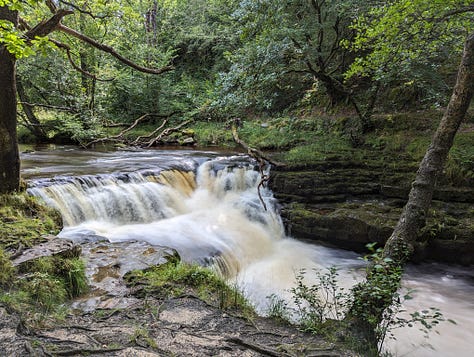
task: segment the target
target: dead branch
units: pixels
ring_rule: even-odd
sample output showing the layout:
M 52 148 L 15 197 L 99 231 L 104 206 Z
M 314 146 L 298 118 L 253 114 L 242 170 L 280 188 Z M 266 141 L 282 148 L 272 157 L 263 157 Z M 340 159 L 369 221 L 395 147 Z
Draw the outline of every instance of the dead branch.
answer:
M 120 347 L 116 348 L 106 348 L 92 349 L 84 348 L 78 349 L 64 350 L 60 350 L 54 351 L 54 355 L 57 356 L 73 356 L 84 355 L 101 354 L 113 352 L 123 351 L 126 347 Z
M 172 128 L 168 128 L 164 130 L 158 135 L 147 143 L 146 146 L 148 148 L 152 146 L 157 142 L 161 140 L 164 136 L 167 136 L 172 133 L 177 131 L 184 126 L 188 124 L 193 120 L 191 119 L 190 119 Z
M 161 125 L 157 128 L 151 133 L 147 135 L 137 137 L 131 144 L 133 145 L 137 145 L 144 139 L 148 139 L 152 137 L 153 136 L 166 125 L 167 121 L 167 119 L 164 119 Z
M 234 141 L 247 151 L 249 155 L 253 157 L 258 161 L 263 160 L 275 166 L 280 167 L 286 166 L 286 164 L 276 161 L 270 158 L 264 154 L 264 153 L 257 149 L 251 147 L 242 140 L 239 138 L 236 125 L 232 125 L 232 133 Z
M 61 31 L 74 37 L 94 47 L 99 49 L 104 52 L 108 53 L 123 63 L 135 69 L 144 73 L 156 74 L 160 74 L 174 69 L 174 67 L 170 65 L 162 67 L 157 69 L 144 67 L 137 64 L 128 59 L 121 55 L 112 47 L 101 43 L 73 29 L 59 23 L 56 28 Z
M 279 357 L 284 356 L 288 356 L 288 354 L 281 352 L 278 351 L 265 346 L 262 346 L 258 344 L 248 342 L 236 337 L 226 339 L 226 341 L 241 346 L 254 351 L 268 356 Z
M 151 115 L 147 113 L 143 115 L 134 121 L 134 123 L 129 126 L 116 135 L 108 137 L 96 139 L 82 146 L 86 147 L 85 148 L 89 147 L 94 144 L 101 142 L 110 141 L 122 141 L 119 139 L 123 139 L 123 135 L 125 134 L 134 128 L 141 122 Z
M 257 160 L 259 164 L 259 170 L 261 179 L 257 187 L 257 190 L 260 201 L 265 211 L 267 211 L 267 207 L 265 202 L 261 194 L 261 188 L 269 181 L 270 177 L 265 173 L 265 167 L 267 162 L 275 166 L 281 167 L 286 165 L 275 161 L 271 159 L 265 155 L 260 151 L 256 149 L 251 147 L 239 138 L 237 130 L 237 127 L 234 123 L 232 126 L 232 133 L 234 141 L 244 148 L 250 156 Z

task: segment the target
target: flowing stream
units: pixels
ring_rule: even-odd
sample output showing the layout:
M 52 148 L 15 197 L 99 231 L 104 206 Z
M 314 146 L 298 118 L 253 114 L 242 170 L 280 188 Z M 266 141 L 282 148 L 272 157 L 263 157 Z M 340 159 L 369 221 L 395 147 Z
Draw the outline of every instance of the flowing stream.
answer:
M 213 267 L 226 277 L 229 282 L 238 286 L 261 315 L 268 312 L 272 295 L 282 297 L 291 307 L 293 300 L 289 289 L 294 286 L 296 274 L 302 269 L 307 270 L 306 283 L 310 285 L 316 281 L 312 269 L 323 272 L 330 266 L 338 266 L 341 286 L 348 288 L 363 277 L 363 265 L 356 254 L 301 242 L 286 236 L 278 212 L 278 204 L 270 190 L 263 188 L 258 192 L 260 177 L 256 164 L 243 155 L 205 151 L 182 150 L 87 151 L 71 147 L 52 147 L 34 151 L 27 151 L 22 154 L 22 174 L 28 181 L 30 194 L 40 197 L 48 204 L 61 210 L 65 227 L 59 236 L 83 242 L 99 239 L 106 239 L 111 242 L 137 241 L 175 249 L 183 260 Z M 474 275 L 469 269 L 433 264 L 409 267 L 404 280 L 404 289 L 414 289 L 414 299 L 404 302 L 404 308 L 409 311 L 421 310 L 430 307 L 438 307 L 446 318 L 456 321 L 457 326 L 444 321 L 437 329 L 440 334 L 432 333 L 427 340 L 417 328 L 406 328 L 394 332 L 398 340 L 388 340 L 385 347 L 397 356 L 471 356 L 474 352 Z

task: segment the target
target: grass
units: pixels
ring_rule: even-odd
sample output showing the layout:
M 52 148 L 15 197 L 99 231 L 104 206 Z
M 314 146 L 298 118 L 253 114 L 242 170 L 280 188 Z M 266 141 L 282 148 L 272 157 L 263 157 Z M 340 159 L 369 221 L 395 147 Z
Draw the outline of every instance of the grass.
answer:
M 239 291 L 234 287 L 229 286 L 223 279 L 210 269 L 195 265 L 181 262 L 177 259 L 173 259 L 164 264 L 157 266 L 145 271 L 134 271 L 126 276 L 129 285 L 142 286 L 144 294 L 156 296 L 164 299 L 189 294 L 195 295 L 206 302 L 221 309 L 230 309 L 234 308 L 242 311 L 245 316 L 249 316 L 253 315 L 253 309 Z
M 13 248 L 20 245 L 29 247 L 44 240 L 43 236 L 50 234 L 57 234 L 61 228 L 62 222 L 60 214 L 56 211 L 40 204 L 36 198 L 30 196 L 23 192 L 14 194 L 4 195 L 0 195 L 0 247 L 7 248 Z
M 0 195 L 0 302 L 17 312 L 30 322 L 40 324 L 49 319 L 64 316 L 65 309 L 63 304 L 68 300 L 83 293 L 88 289 L 84 263 L 77 255 L 69 257 L 53 256 L 38 258 L 14 267 L 10 258 L 11 253 L 22 247 L 30 247 L 46 240 L 45 236 L 57 233 L 61 227 L 61 219 L 58 212 L 42 205 L 34 198 L 23 192 L 6 195 Z

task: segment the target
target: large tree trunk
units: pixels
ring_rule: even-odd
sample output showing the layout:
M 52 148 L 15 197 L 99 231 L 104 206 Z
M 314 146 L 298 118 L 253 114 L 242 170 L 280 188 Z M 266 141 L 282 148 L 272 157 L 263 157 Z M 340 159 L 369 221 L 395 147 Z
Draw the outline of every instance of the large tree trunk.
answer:
M 386 243 L 381 256 L 376 263 L 370 268 L 365 282 L 355 287 L 354 292 L 354 304 L 348 316 L 348 320 L 353 323 L 359 334 L 368 343 L 374 344 L 378 342 L 374 330 L 382 320 L 384 311 L 392 304 L 392 300 L 400 284 L 401 269 L 413 252 L 418 233 L 424 226 L 438 174 L 442 171 L 455 136 L 471 102 L 474 90 L 474 32 L 466 40 L 462 59 L 459 67 L 457 79 L 450 101 L 431 143 L 419 167 L 415 180 L 412 185 L 408 201 L 392 234 Z
M 19 173 L 20 165 L 16 130 L 17 116 L 17 109 L 15 77 L 15 56 L 10 53 L 4 45 L 0 45 L 0 193 L 6 193 L 18 190 L 20 181 Z M 0 6 L 0 20 L 7 20 L 17 25 L 18 21 L 18 15 L 16 11 L 12 11 L 6 6 Z

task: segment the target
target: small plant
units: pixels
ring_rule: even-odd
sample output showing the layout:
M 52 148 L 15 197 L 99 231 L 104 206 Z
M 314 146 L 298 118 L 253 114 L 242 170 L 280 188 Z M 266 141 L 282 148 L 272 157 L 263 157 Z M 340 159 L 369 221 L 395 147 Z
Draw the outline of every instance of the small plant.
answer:
M 401 267 L 393 262 L 389 257 L 383 258 L 381 248 L 375 249 L 376 243 L 367 244 L 370 254 L 362 258 L 368 262 L 367 269 L 368 277 L 370 274 L 370 280 L 355 286 L 352 290 L 354 297 L 353 303 L 351 309 L 351 313 L 359 319 L 366 322 L 369 326 L 363 326 L 364 330 L 368 328 L 373 330 L 371 333 L 374 345 L 377 346 L 377 354 L 381 353 L 386 338 L 394 338 L 393 330 L 397 328 L 408 327 L 412 327 L 416 324 L 421 324 L 421 329 L 427 336 L 430 330 L 441 322 L 445 320 L 441 312 L 436 308 L 432 307 L 428 309 L 411 313 L 409 318 L 401 317 L 400 313 L 405 312 L 402 307 L 404 301 L 412 298 L 412 291 L 409 291 L 402 296 L 399 291 L 401 278 L 403 271 Z
M 272 294 L 266 298 L 269 300 L 269 306 L 267 312 L 268 317 L 278 320 L 286 322 L 290 321 L 289 310 L 288 305 L 286 301 L 275 294 Z
M 316 332 L 320 332 L 322 325 L 326 319 L 342 319 L 351 303 L 352 299 L 350 294 L 344 290 L 344 288 L 338 286 L 337 278 L 338 274 L 337 267 L 329 267 L 327 272 L 323 273 L 315 269 L 316 283 L 308 287 L 304 281 L 306 272 L 303 268 L 296 276 L 296 286 L 289 290 L 293 295 L 294 302 L 297 308 L 297 312 L 301 325 L 305 331 Z

